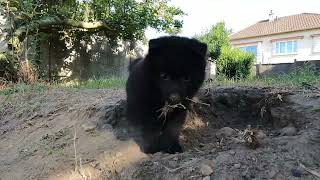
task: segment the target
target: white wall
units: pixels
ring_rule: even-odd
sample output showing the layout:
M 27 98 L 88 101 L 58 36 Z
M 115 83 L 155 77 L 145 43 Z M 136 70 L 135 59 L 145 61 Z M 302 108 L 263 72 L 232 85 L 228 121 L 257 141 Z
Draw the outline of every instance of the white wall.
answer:
M 276 35 L 267 36 L 240 40 L 234 40 L 230 43 L 235 47 L 240 47 L 250 45 L 258 45 L 257 53 L 256 64 L 270 64 L 289 63 L 293 63 L 295 59 L 298 61 L 320 60 L 320 53 L 315 53 L 312 51 L 313 45 L 313 37 L 310 35 L 320 34 L 320 29 L 315 29 L 317 30 L 313 30 L 305 31 L 288 33 Z M 274 55 L 272 51 L 273 49 L 273 43 L 270 41 L 273 39 L 279 39 L 284 38 L 297 37 L 298 36 L 303 36 L 302 40 L 297 38 L 298 50 L 297 54 L 291 55 Z

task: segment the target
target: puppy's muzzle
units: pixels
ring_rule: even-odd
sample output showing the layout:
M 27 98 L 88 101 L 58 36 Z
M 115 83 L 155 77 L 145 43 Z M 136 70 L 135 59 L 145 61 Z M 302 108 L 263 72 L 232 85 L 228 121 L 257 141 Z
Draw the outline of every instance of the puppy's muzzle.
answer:
M 171 94 L 169 97 L 169 103 L 172 104 L 176 104 L 180 103 L 181 99 L 180 95 L 178 94 Z

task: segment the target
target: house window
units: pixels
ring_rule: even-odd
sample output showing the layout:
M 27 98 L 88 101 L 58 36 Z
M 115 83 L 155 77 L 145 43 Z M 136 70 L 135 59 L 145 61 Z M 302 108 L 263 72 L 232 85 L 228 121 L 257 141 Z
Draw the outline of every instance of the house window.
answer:
M 281 55 L 292 54 L 296 54 L 297 52 L 297 41 L 295 40 L 291 40 L 293 41 L 276 42 L 274 44 L 274 49 L 273 51 L 275 55 Z
M 253 53 L 256 58 L 257 54 L 257 45 L 252 45 L 254 46 L 244 46 L 239 48 L 245 52 Z
M 313 40 L 313 52 L 320 53 L 320 37 L 314 37 Z

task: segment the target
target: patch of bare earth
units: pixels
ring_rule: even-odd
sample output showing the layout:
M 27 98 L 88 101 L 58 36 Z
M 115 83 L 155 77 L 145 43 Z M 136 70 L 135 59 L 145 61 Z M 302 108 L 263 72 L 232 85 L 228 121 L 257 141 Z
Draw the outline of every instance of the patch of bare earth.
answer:
M 0 97 L 0 180 L 13 179 L 207 179 L 314 179 L 319 178 L 320 164 L 320 92 L 316 90 L 312 91 L 295 91 L 284 89 L 260 88 L 242 87 L 244 88 L 215 88 L 202 90 L 194 101 L 181 137 L 186 152 L 178 154 L 168 154 L 158 153 L 151 155 L 142 154 L 137 145 L 131 140 L 125 114 L 125 92 L 121 90 L 54 90 L 38 93 L 15 94 L 9 97 Z

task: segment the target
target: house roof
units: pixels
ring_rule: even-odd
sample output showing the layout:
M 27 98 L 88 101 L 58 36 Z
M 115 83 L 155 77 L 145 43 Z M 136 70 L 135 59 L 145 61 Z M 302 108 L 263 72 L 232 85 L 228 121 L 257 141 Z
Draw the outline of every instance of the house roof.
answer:
M 277 18 L 273 21 L 266 20 L 260 21 L 255 24 L 244 29 L 238 32 L 231 35 L 230 38 L 232 40 L 244 39 L 254 37 L 264 36 L 269 35 L 285 33 L 290 32 L 300 31 L 320 28 L 320 14 L 310 13 L 303 13 L 301 14 L 300 14 L 288 16 Z

